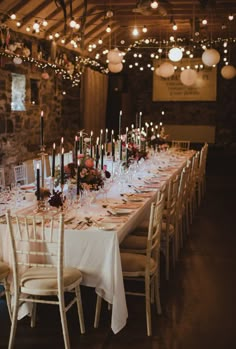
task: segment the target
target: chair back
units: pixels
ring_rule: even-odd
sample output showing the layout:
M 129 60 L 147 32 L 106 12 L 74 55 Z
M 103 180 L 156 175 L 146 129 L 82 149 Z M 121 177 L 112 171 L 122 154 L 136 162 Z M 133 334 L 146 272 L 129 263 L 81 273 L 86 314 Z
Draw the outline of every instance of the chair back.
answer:
M 178 214 L 182 214 L 185 207 L 185 203 L 188 191 L 188 187 L 190 175 L 191 168 L 189 163 L 183 169 L 181 173 L 180 180 L 180 182 L 178 190 L 178 199 L 177 206 Z
M 167 225 L 175 222 L 176 211 L 178 199 L 178 192 L 180 180 L 180 176 L 179 174 L 175 174 L 177 175 L 171 179 L 168 186 L 167 196 L 166 207 L 166 217 Z
M 31 159 L 32 160 L 27 160 L 23 162 L 23 164 L 25 167 L 25 171 L 26 179 L 27 183 L 26 184 L 34 183 L 35 181 L 35 177 L 36 179 L 34 169 L 33 160 Z
M 165 196 L 163 193 L 160 198 L 156 203 L 152 203 L 151 206 L 148 231 L 147 244 L 146 254 L 147 258 L 147 267 L 146 272 L 148 272 L 149 274 L 150 266 L 149 264 L 152 257 L 155 261 L 158 261 L 159 259 L 160 246 L 161 238 L 161 233 L 162 219 L 165 202 Z
M 53 267 L 57 269 L 57 275 L 58 289 L 62 290 L 63 284 L 63 262 L 64 240 L 64 218 L 63 214 L 60 215 L 58 221 L 58 216 L 34 215 L 30 216 L 17 215 L 11 216 L 9 209 L 6 214 L 7 225 L 10 238 L 10 244 L 12 252 L 12 262 L 14 286 L 14 292 L 19 292 L 19 286 L 18 282 L 20 273 L 31 267 L 38 267 L 48 269 Z
M 27 181 L 26 176 L 26 172 L 25 165 L 23 164 L 15 166 L 14 167 L 14 173 L 15 183 L 26 184 Z
M 4 188 L 5 186 L 5 172 L 3 167 L 0 167 L 0 188 Z
M 190 146 L 190 141 L 186 140 L 172 140 L 171 146 L 174 148 L 176 148 L 178 150 L 189 150 Z

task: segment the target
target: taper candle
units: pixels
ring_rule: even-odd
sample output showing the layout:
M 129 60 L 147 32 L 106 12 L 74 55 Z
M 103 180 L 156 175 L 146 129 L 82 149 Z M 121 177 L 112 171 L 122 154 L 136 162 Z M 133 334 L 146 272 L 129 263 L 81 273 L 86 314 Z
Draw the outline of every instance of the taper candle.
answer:
M 61 185 L 64 185 L 64 148 L 62 148 L 61 153 Z
M 103 170 L 104 156 L 104 146 L 102 143 L 101 150 L 101 170 Z
M 80 161 L 78 158 L 77 165 L 77 195 L 81 194 L 80 193 Z
M 37 163 L 36 172 L 36 181 L 37 195 L 37 199 L 39 202 L 40 198 L 40 174 L 39 163 Z
M 81 155 L 83 152 L 83 133 L 84 132 L 80 131 L 79 144 L 79 151 Z
M 121 135 L 121 129 L 122 125 L 121 127 L 122 123 L 122 110 L 120 110 L 119 117 L 119 138 Z
M 44 113 L 45 112 L 41 111 L 40 120 L 40 143 L 42 147 L 44 144 Z
M 96 168 L 98 168 L 99 156 L 99 137 L 97 137 L 96 144 Z
M 90 134 L 90 156 L 92 159 L 93 155 L 93 145 L 92 141 L 93 137 L 93 131 L 91 131 Z
M 56 149 L 55 151 L 56 147 L 56 145 L 57 144 L 53 143 L 52 156 L 52 170 L 51 174 L 54 179 L 55 175 L 55 161 Z
M 77 160 L 78 146 L 78 137 L 76 134 L 74 144 L 74 162 L 76 165 Z

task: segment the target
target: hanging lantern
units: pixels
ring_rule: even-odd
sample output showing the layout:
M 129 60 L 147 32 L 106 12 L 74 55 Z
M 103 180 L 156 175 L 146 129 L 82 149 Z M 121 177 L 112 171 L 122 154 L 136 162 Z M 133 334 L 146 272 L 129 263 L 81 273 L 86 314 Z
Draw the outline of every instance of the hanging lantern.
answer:
M 47 72 L 43 72 L 41 75 L 42 79 L 47 80 L 49 79 L 49 74 Z
M 159 68 L 159 75 L 164 78 L 166 78 L 170 77 L 174 74 L 175 70 L 173 65 L 171 63 L 167 62 L 163 63 L 162 63 Z
M 158 66 L 155 70 L 155 74 L 158 76 L 160 76 L 160 68 Z
M 196 70 L 190 69 L 184 69 L 180 74 L 180 79 L 182 83 L 186 86 L 191 86 L 196 82 L 197 78 L 197 74 Z
M 22 64 L 22 59 L 21 58 L 16 56 L 16 57 L 13 58 L 13 61 L 14 63 L 19 65 Z
M 205 65 L 210 66 L 216 65 L 220 60 L 220 56 L 219 52 L 215 49 L 207 49 L 203 52 L 202 56 L 202 60 Z
M 108 66 L 109 71 L 113 73 L 119 73 L 123 68 L 123 64 L 121 63 L 115 64 L 109 63 Z
M 182 50 L 176 47 L 175 47 L 171 49 L 170 50 L 168 54 L 169 59 L 174 62 L 177 62 L 181 60 L 183 56 L 183 54 Z
M 225 65 L 221 70 L 221 74 L 223 78 L 228 79 L 233 79 L 236 75 L 236 70 L 234 66 L 230 65 Z
M 116 64 L 118 64 L 122 62 L 123 56 L 122 58 L 122 53 L 117 49 L 119 48 L 115 48 L 115 49 L 110 50 L 107 55 L 107 59 L 109 60 L 109 63 Z

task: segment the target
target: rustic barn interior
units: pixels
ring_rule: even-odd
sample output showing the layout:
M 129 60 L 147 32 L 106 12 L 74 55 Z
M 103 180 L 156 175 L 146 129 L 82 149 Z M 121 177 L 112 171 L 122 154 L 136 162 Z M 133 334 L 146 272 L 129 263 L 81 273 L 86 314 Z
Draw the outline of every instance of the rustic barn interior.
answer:
M 95 168 L 103 171 L 103 156 L 115 178 L 115 163 L 123 161 L 123 167 L 130 165 L 131 147 L 137 146 L 140 157 L 154 158 L 172 151 L 174 140 L 187 141 L 193 155 L 185 155 L 191 163 L 196 153 L 208 150 L 204 173 L 205 190 L 202 195 L 197 191 L 200 175 L 196 173 L 193 192 L 182 206 L 186 208 L 191 200 L 195 201 L 194 218 L 189 212 L 189 222 L 177 225 L 179 230 L 183 229 L 184 241 L 175 265 L 170 267 L 170 277 L 165 279 L 167 258 L 161 249 L 160 275 L 162 315 L 153 316 L 153 336 L 146 335 L 145 311 L 143 300 L 127 298 L 128 318 L 126 326 L 115 334 L 110 325 L 112 306 L 103 301 L 100 323 L 97 329 L 93 325 L 96 302 L 96 285 L 81 284 L 86 333 L 81 335 L 75 311 L 67 314 L 72 348 L 123 348 L 186 349 L 230 347 L 235 340 L 233 321 L 233 293 L 236 289 L 234 273 L 235 241 L 233 221 L 235 186 L 236 124 L 236 0 L 58 0 L 0 0 L 0 260 L 9 263 L 5 234 L 7 223 L 5 217 L 13 188 L 34 183 L 34 200 L 39 204 L 36 167 L 29 173 L 33 159 L 40 159 L 41 186 L 55 190 L 53 156 L 57 166 L 58 182 L 68 169 L 68 163 L 73 163 L 78 197 L 84 189 L 79 192 L 82 155 L 93 158 Z M 29 316 L 18 321 L 14 348 L 64 348 L 59 314 L 50 311 L 40 304 L 36 329 L 30 328 Z M 0 288 L 0 349 L 8 348 L 11 325 L 4 288 Z M 15 168 L 24 165 L 28 178 L 17 181 Z M 118 180 L 119 200 L 127 201 L 120 188 L 126 181 Z M 109 194 L 103 192 L 103 206 L 108 207 Z M 136 174 L 135 170 L 130 181 L 128 190 L 137 185 L 131 182 Z M 145 168 L 145 174 L 150 176 L 151 168 Z M 69 159 L 64 166 L 64 153 Z M 61 182 L 61 192 L 67 183 Z M 66 206 L 65 217 L 71 209 Z M 26 201 L 26 193 L 20 200 Z M 120 247 L 124 239 L 119 237 Z

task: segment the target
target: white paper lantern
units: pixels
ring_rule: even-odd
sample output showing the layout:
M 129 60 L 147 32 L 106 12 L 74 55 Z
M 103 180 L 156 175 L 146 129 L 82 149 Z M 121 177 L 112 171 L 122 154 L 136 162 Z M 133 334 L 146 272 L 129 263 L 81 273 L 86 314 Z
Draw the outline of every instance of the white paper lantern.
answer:
M 181 60 L 183 56 L 183 54 L 182 50 L 176 47 L 175 47 L 171 49 L 170 50 L 168 54 L 169 59 L 174 62 L 177 62 Z
M 16 57 L 13 58 L 13 61 L 14 63 L 20 65 L 18 64 L 22 64 L 22 59 L 21 58 L 16 56 Z
M 170 77 L 174 74 L 175 70 L 173 65 L 171 63 L 167 62 L 163 63 L 162 63 L 159 68 L 159 75 L 164 78 L 166 78 Z
M 160 70 L 158 66 L 155 70 L 155 74 L 158 76 L 160 76 Z
M 183 70 L 180 74 L 180 79 L 182 83 L 186 86 L 191 86 L 196 82 L 197 78 L 197 72 L 195 70 L 191 69 L 187 69 Z
M 113 73 L 119 73 L 123 68 L 123 64 L 121 63 L 115 64 L 109 63 L 108 66 L 109 71 Z
M 202 56 L 202 60 L 205 65 L 210 66 L 216 65 L 220 60 L 220 55 L 218 51 L 214 49 L 207 49 L 203 52 Z
M 221 74 L 223 78 L 228 79 L 233 79 L 236 75 L 236 70 L 234 66 L 230 65 L 225 65 L 221 70 Z
M 111 50 L 110 50 L 107 55 L 107 59 L 109 60 L 109 63 L 116 64 L 121 63 L 123 58 L 122 53 L 116 48 Z

